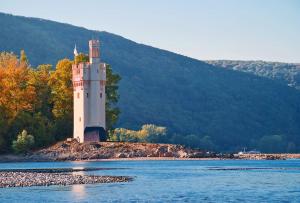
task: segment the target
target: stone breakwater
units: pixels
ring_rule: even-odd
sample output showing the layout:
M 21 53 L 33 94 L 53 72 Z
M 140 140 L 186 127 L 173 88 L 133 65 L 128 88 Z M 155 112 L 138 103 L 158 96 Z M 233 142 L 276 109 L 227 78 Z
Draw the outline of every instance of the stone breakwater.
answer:
M 132 180 L 132 177 L 120 176 L 105 176 L 83 175 L 78 175 L 70 173 L 71 174 L 53 173 L 47 173 L 25 172 L 0 172 L 0 188 L 13 187 L 24 187 L 39 186 L 62 185 L 87 184 L 105 183 L 122 182 L 128 182 Z

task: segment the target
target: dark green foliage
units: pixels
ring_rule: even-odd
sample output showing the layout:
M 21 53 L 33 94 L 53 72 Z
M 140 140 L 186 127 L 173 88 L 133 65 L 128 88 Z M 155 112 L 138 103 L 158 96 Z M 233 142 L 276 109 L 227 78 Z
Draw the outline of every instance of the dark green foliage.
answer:
M 90 31 L 86 29 L 50 21 L 0 14 L 0 51 L 13 51 L 18 54 L 20 49 L 25 49 L 28 56 L 33 66 L 43 63 L 55 64 L 58 60 L 65 57 L 73 58 L 73 46 L 76 42 L 78 50 L 87 53 L 88 49 L 87 42 L 92 36 L 101 40 L 101 57 L 104 62 L 109 63 L 122 78 L 119 85 L 120 99 L 118 107 L 123 111 L 116 126 L 132 129 L 136 129 L 145 123 L 153 123 L 167 127 L 170 134 L 177 133 L 181 135 L 193 134 L 199 136 L 201 143 L 209 143 L 220 150 L 240 150 L 244 147 L 256 147 L 257 143 L 263 136 L 274 135 L 285 135 L 286 143 L 292 143 L 289 148 L 299 150 L 300 140 L 300 95 L 299 91 L 269 79 L 213 66 L 204 62 L 162 50 L 140 44 L 106 32 Z M 184 136 L 175 135 L 170 138 L 176 143 L 184 143 Z M 198 135 L 210 135 L 208 139 Z
M 118 91 L 119 87 L 119 82 L 121 79 L 120 75 L 115 73 L 113 73 L 112 69 L 108 63 L 106 66 L 106 76 L 107 78 L 105 90 L 106 92 L 106 126 L 108 130 L 111 130 L 116 123 L 119 117 L 120 111 L 118 107 L 116 105 L 119 99 L 119 95 Z
M 185 139 L 186 140 L 182 143 L 190 147 L 195 148 L 199 147 L 200 143 L 200 137 L 196 135 L 192 134 L 188 135 L 184 137 Z
M 216 150 L 217 148 L 212 140 L 210 136 L 205 136 L 201 138 L 198 146 L 200 149 L 211 150 Z
M 4 117 L 5 113 L 2 107 L 0 105 L 0 153 L 1 153 L 5 152 L 8 148 L 7 139 L 5 138 L 7 138 L 6 134 L 7 136 L 8 124 L 7 119 Z
M 33 146 L 34 147 L 38 148 L 39 147 L 46 146 L 54 142 L 55 138 L 52 131 L 52 126 L 51 121 L 49 121 L 46 117 L 39 113 L 31 114 L 33 113 L 24 112 L 19 113 L 16 118 L 11 122 L 9 130 L 7 132 L 7 143 L 12 143 L 12 140 L 15 140 L 16 138 L 17 133 L 21 131 L 26 128 L 28 132 L 29 133 L 33 134 L 35 138 L 35 142 Z
M 192 134 L 186 135 L 182 135 L 174 134 L 168 139 L 169 141 L 170 142 L 176 144 L 182 144 L 188 147 L 194 148 L 198 148 L 206 150 L 210 150 L 212 151 L 219 150 L 212 140 L 210 136 L 204 136 Z
M 41 66 L 40 64 L 32 74 L 33 76 L 32 81 L 36 90 L 37 94 L 38 101 L 35 107 L 35 111 L 40 113 L 49 119 L 52 119 L 52 108 L 53 106 L 51 102 L 50 103 L 51 97 L 51 89 L 48 83 L 49 83 L 50 72 L 52 68 L 52 65 L 48 64 L 42 64 Z
M 269 136 L 264 136 L 260 139 L 258 143 L 258 147 L 262 152 L 271 153 L 282 152 L 286 152 L 287 143 L 286 142 L 284 136 L 278 135 L 271 135 Z
M 73 116 L 67 115 L 64 116 L 54 120 L 53 133 L 54 137 L 55 135 L 55 140 L 59 141 L 62 140 L 66 139 L 68 137 L 72 137 L 73 127 Z

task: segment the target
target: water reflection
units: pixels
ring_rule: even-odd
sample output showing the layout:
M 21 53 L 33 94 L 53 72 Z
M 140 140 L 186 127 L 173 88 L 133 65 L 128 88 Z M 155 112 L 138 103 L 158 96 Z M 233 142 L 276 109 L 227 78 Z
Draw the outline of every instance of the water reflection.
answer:
M 85 198 L 86 196 L 86 189 L 84 184 L 80 185 L 72 185 L 72 193 L 76 200 L 80 200 Z
M 72 193 L 76 200 L 79 200 L 85 198 L 86 194 L 86 189 L 84 184 L 79 184 L 77 185 L 72 185 Z M 76 172 L 72 172 L 73 175 L 85 175 L 84 171 L 78 171 Z M 84 169 L 84 167 L 73 167 L 73 169 Z

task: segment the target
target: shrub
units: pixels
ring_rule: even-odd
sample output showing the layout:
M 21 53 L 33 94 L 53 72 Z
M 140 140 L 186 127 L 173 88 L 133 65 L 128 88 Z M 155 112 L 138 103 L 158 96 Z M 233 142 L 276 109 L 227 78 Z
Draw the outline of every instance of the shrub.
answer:
M 25 153 L 27 152 L 33 147 L 34 143 L 34 138 L 33 136 L 28 134 L 26 130 L 23 130 L 22 132 L 18 134 L 17 140 L 14 140 L 12 146 L 13 149 L 15 153 Z

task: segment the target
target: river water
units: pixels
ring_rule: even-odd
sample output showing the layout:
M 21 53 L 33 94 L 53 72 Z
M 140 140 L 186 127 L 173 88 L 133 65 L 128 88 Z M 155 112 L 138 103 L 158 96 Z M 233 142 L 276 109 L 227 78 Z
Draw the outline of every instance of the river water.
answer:
M 115 183 L 88 185 L 58 186 L 17 188 L 0 188 L 0 202 L 300 202 L 300 160 L 271 161 L 259 160 L 261 161 L 239 160 L 211 160 L 207 161 L 187 160 L 176 161 L 115 161 L 93 162 L 55 162 L 33 163 L 0 163 L 0 169 L 9 168 L 80 168 L 89 167 L 118 168 L 113 170 L 106 170 L 83 172 L 79 172 L 84 174 L 107 175 L 119 175 L 134 176 L 134 181 L 127 183 Z

